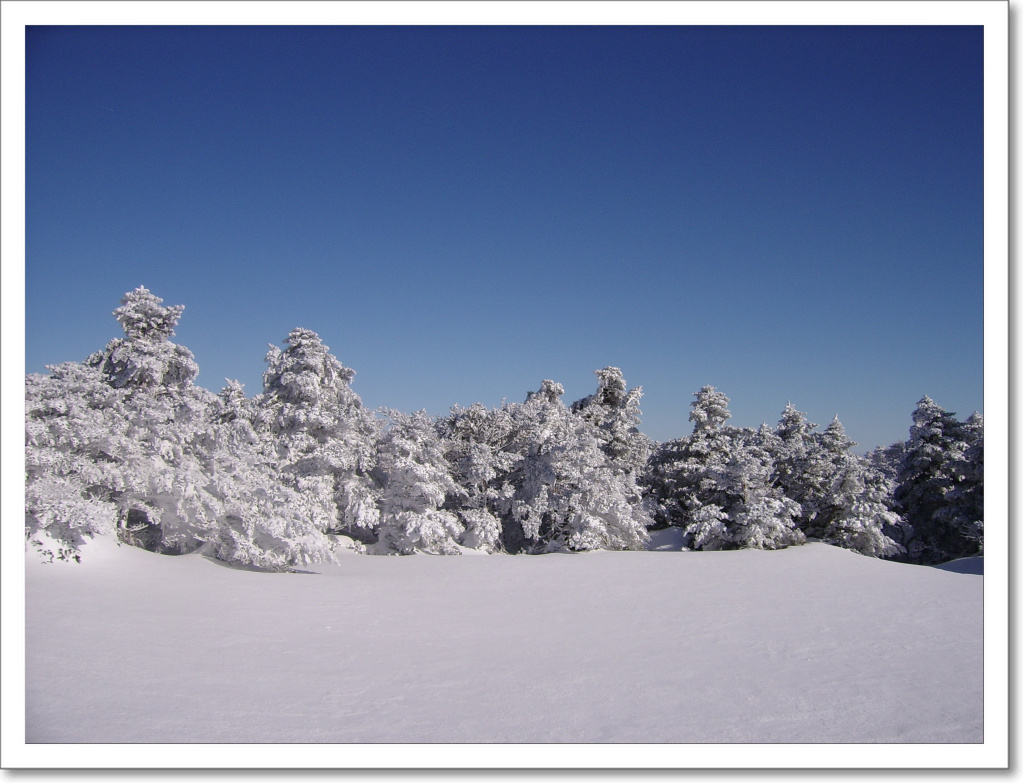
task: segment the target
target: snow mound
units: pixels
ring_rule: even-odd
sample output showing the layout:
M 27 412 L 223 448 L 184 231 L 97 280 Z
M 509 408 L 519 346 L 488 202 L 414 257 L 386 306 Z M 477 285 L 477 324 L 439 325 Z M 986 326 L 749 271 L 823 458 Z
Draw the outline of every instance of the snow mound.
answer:
M 943 570 L 962 574 L 983 575 L 983 556 L 974 556 L 955 560 L 942 564 L 940 564 L 935 567 Z

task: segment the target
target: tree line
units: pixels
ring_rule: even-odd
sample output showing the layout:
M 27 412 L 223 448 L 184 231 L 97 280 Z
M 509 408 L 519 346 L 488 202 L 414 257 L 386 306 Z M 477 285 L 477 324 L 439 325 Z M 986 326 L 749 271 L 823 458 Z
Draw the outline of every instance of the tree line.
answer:
M 83 361 L 63 363 L 26 377 L 26 542 L 47 559 L 78 560 L 85 539 L 103 533 L 154 552 L 178 554 L 200 551 L 228 563 L 278 570 L 330 559 L 342 541 L 368 554 L 459 554 L 466 548 L 508 553 L 644 549 L 651 530 L 678 527 L 688 550 L 777 549 L 816 539 L 876 557 L 931 564 L 982 552 L 983 538 L 983 420 L 976 412 L 962 422 L 926 397 L 917 404 L 908 440 L 858 456 L 837 417 L 822 431 L 790 404 L 775 427 L 730 427 L 727 396 L 709 385 L 696 392 L 691 407 L 692 434 L 658 444 L 639 431 L 641 387 L 629 389 L 618 367 L 602 368 L 595 393 L 567 406 L 562 385 L 547 379 L 520 404 L 454 406 L 446 416 L 367 409 L 350 387 L 355 372 L 341 364 L 315 332 L 297 327 L 267 354 L 262 392 L 250 398 L 234 380 L 216 394 L 194 384 L 199 370 L 191 351 L 170 341 L 182 312 L 141 287 L 125 295 L 114 314 L 126 333 Z

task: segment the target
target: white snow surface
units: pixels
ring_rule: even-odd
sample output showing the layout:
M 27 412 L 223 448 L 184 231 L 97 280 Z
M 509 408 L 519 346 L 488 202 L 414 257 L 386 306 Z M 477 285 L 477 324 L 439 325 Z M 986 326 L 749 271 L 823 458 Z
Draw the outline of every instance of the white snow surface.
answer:
M 266 573 L 228 568 L 199 555 L 161 556 L 100 539 L 85 546 L 82 564 L 40 564 L 32 553 L 26 557 L 26 742 L 31 743 L 614 743 L 982 743 L 982 578 L 979 568 L 948 570 L 886 562 L 818 543 L 777 551 L 681 552 L 670 531 L 656 535 L 650 551 L 484 557 L 355 555 L 299 573 Z

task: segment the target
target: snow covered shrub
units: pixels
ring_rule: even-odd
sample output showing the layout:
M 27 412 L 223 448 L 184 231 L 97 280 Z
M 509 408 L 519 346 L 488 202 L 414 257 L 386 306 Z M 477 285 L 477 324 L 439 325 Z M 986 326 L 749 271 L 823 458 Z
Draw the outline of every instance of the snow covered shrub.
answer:
M 26 535 L 29 543 L 47 560 L 80 560 L 80 546 L 92 535 L 114 531 L 117 519 L 117 509 L 113 504 L 91 494 L 78 476 L 43 476 L 28 485 L 26 492 Z

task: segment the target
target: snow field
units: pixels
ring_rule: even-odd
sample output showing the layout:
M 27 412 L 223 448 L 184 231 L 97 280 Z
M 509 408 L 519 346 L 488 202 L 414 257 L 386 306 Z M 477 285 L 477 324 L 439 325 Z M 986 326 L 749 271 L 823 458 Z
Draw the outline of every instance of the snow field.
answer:
M 309 573 L 275 574 L 227 568 L 198 555 L 169 557 L 99 541 L 88 544 L 82 564 L 41 564 L 26 556 L 26 740 L 30 743 L 973 743 L 982 742 L 982 576 L 887 562 L 818 543 L 777 551 L 679 552 L 594 552 L 574 555 L 459 557 L 342 557 L 339 564 L 310 567 Z M 671 549 L 671 531 L 653 545 Z

